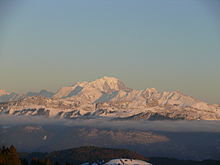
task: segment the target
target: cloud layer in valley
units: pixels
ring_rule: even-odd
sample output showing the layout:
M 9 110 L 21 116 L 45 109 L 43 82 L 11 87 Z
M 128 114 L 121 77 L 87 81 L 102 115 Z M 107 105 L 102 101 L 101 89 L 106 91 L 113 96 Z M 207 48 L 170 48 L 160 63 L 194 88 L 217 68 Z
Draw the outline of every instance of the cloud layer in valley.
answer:
M 18 116 L 0 115 L 0 126 L 21 125 L 59 125 L 71 127 L 78 126 L 94 127 L 99 128 L 125 129 L 147 130 L 160 131 L 181 132 L 220 132 L 220 122 L 218 121 L 185 121 L 181 120 L 177 121 L 111 121 L 107 119 L 80 119 L 70 120 L 51 118 L 40 117 L 22 116 Z

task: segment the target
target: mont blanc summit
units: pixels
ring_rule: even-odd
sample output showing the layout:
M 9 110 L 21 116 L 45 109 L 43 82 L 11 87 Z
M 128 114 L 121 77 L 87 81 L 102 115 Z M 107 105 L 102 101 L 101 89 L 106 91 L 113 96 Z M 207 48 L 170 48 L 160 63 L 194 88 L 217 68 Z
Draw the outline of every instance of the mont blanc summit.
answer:
M 167 92 L 160 92 L 154 88 L 148 88 L 141 90 L 132 89 L 127 87 L 123 82 L 116 78 L 112 77 L 104 77 L 91 82 L 78 82 L 74 85 L 61 88 L 54 94 L 45 90 L 38 93 L 34 93 L 23 95 L 14 94 L 9 100 L 5 99 L 0 105 L 0 114 L 19 115 L 42 116 L 51 117 L 73 119 L 77 118 L 102 117 L 124 120 L 138 120 L 142 119 L 155 120 L 179 120 L 177 119 L 186 120 L 220 120 L 220 105 L 215 104 L 211 105 L 207 103 L 186 95 L 179 91 Z M 10 96 L 10 93 L 1 90 L 1 97 L 6 98 Z

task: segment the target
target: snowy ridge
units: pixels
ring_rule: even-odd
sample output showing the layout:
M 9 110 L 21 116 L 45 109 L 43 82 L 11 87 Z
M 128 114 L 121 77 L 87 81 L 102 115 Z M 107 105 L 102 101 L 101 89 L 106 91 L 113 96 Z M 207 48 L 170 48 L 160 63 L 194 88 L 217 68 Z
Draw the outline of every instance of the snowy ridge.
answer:
M 151 120 L 166 119 L 175 120 L 179 119 L 194 120 L 220 120 L 220 106 L 216 104 L 212 105 L 189 96 L 185 95 L 179 91 L 169 92 L 160 92 L 154 88 L 149 88 L 142 90 L 138 90 L 127 88 L 123 82 L 113 77 L 104 77 L 91 82 L 79 82 L 71 86 L 61 88 L 50 98 L 39 95 L 28 97 L 23 97 L 17 101 L 0 104 L 0 113 L 15 115 L 33 115 L 31 116 L 41 115 L 49 117 L 65 118 L 69 119 L 85 117 L 103 117 L 132 120 L 148 119 Z M 42 92 L 43 93 L 48 95 L 48 92 Z
M 151 164 L 141 160 L 133 159 L 114 159 L 106 163 L 104 164 L 106 165 L 153 165 Z
M 118 159 L 113 159 L 105 163 L 104 163 L 103 159 L 102 161 L 98 161 L 93 163 L 87 163 L 87 162 L 80 165 L 91 165 L 89 164 L 94 165 L 153 165 L 149 163 L 148 162 L 136 159 L 128 159 L 124 158 L 120 158 Z

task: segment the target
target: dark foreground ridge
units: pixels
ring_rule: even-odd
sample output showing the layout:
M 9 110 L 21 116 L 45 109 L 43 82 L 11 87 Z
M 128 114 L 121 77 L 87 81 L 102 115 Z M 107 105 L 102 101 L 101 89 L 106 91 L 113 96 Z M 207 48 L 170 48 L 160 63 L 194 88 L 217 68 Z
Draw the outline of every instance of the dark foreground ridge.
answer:
M 0 148 L 0 165 L 21 165 L 21 161 L 20 161 L 18 153 L 17 153 L 15 148 L 13 145 L 8 148 L 3 146 L 4 147 Z
M 101 165 L 108 161 L 112 159 L 118 158 L 122 158 L 137 159 L 146 161 L 154 165 L 220 165 L 220 160 L 206 160 L 200 161 L 186 160 L 182 160 L 167 158 L 147 158 L 135 152 L 130 151 L 126 149 L 101 148 L 100 147 L 90 146 L 75 148 L 47 153 L 21 153 L 18 155 L 14 146 L 8 147 L 10 148 L 2 147 L 0 150 L 0 165 L 79 165 L 88 161 L 88 165 L 97 162 L 98 165 Z M 20 154 L 20 159 L 19 157 Z
M 51 162 L 57 162 L 61 164 L 67 162 L 70 164 L 79 164 L 87 162 L 94 163 L 92 162 L 102 161 L 106 162 L 113 159 L 118 158 L 127 158 L 132 159 L 147 160 L 145 157 L 135 152 L 130 151 L 125 149 L 121 149 L 103 148 L 91 146 L 85 146 L 83 147 L 82 147 L 52 152 L 48 153 L 38 153 L 20 154 L 22 158 L 23 158 L 29 161 L 33 159 L 33 158 L 42 159 L 48 159 L 53 161 Z

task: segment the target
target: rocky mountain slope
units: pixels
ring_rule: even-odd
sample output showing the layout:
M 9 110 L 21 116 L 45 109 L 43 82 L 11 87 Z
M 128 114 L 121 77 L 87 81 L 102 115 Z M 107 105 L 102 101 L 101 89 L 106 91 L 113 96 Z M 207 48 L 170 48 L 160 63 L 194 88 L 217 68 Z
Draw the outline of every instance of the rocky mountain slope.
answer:
M 142 90 L 138 90 L 127 88 L 123 82 L 113 77 L 104 77 L 91 82 L 79 82 L 71 86 L 61 88 L 50 98 L 39 95 L 38 96 L 24 97 L 16 101 L 6 102 L 0 104 L 0 114 L 21 115 L 32 115 L 30 116 L 40 115 L 52 117 L 72 119 L 77 118 L 106 117 L 115 119 L 138 120 L 142 119 L 157 120 L 169 119 L 174 120 L 180 119 L 193 120 L 220 120 L 220 105 L 215 104 L 211 105 L 207 103 L 186 95 L 179 91 L 167 92 L 160 92 L 154 88 L 149 88 Z

